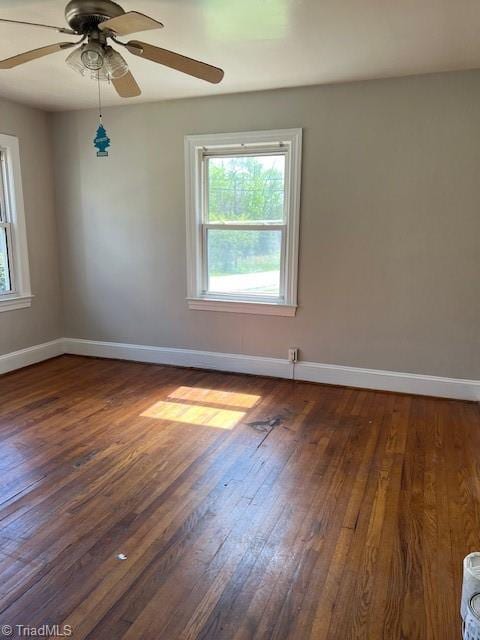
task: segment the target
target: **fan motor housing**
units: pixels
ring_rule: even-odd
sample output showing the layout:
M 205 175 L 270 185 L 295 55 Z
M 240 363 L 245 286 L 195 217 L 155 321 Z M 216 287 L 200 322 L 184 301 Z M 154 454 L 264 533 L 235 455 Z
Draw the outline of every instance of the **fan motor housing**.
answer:
M 124 14 L 125 12 L 121 6 L 111 0 L 71 0 L 67 5 L 65 11 L 66 20 L 71 28 L 79 33 L 86 34 L 96 29 L 97 25 L 104 21 Z

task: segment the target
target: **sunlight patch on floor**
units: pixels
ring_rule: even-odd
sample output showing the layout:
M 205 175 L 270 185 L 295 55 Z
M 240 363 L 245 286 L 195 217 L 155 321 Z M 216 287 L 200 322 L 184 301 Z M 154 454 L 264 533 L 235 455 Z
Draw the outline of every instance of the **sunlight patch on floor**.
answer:
M 195 387 L 180 386 L 168 396 L 168 399 L 181 400 L 186 400 L 192 402 L 209 402 L 218 405 L 232 406 L 243 408 L 252 408 L 262 397 L 257 395 L 234 392 Z
M 141 414 L 142 417 L 146 417 L 168 421 L 185 423 L 231 430 L 244 418 L 246 412 L 191 404 L 160 401 L 154 404 Z

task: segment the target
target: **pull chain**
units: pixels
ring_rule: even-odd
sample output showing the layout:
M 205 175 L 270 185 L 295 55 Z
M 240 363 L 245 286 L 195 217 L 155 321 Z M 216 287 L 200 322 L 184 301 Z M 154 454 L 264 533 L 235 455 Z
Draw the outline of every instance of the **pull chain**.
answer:
M 100 75 L 100 71 L 98 71 L 97 74 L 98 94 L 99 115 L 99 121 L 101 124 L 102 120 L 102 111 L 101 94 Z

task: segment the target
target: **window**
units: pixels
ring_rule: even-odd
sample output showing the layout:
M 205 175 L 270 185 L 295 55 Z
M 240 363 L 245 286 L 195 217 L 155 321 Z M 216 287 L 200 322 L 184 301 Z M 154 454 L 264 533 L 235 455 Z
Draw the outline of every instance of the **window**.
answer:
M 186 169 L 188 301 L 191 309 L 215 310 L 293 316 L 296 310 L 301 146 L 301 129 L 260 132 L 187 136 L 185 140 Z
M 30 306 L 32 297 L 30 288 L 30 284 L 26 237 L 18 140 L 11 136 L 0 134 L 0 311 L 7 311 Z

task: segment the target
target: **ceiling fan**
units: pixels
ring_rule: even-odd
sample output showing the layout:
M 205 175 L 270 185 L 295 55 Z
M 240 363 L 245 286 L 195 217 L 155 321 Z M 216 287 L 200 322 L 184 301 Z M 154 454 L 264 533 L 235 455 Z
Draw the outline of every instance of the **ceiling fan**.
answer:
M 108 44 L 109 39 L 128 50 L 132 54 L 179 71 L 194 77 L 216 84 L 222 80 L 224 73 L 221 69 L 171 51 L 136 40 L 122 42 L 117 38 L 141 31 L 163 28 L 162 23 L 150 17 L 135 11 L 125 12 L 121 6 L 111 0 L 72 0 L 66 5 L 65 16 L 69 28 L 0 18 L 0 22 L 33 26 L 56 30 L 59 33 L 82 36 L 80 40 L 75 42 L 59 42 L 19 54 L 4 60 L 0 61 L 0 70 L 8 69 L 59 51 L 75 48 L 66 59 L 69 66 L 83 75 L 89 74 L 95 79 L 111 81 L 120 96 L 125 98 L 139 96 L 141 91 L 122 55 Z

